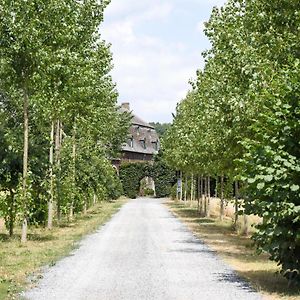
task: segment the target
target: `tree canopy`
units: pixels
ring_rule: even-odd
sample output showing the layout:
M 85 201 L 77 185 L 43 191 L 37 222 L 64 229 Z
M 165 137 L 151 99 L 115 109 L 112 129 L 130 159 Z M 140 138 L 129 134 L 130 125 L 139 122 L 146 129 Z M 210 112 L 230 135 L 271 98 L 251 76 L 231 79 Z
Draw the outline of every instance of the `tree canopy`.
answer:
M 47 2 L 38 0 L 22 1 L 3 0 L 0 4 L 0 89 L 1 93 L 0 108 L 0 135 L 1 139 L 0 158 L 0 167 L 1 211 L 4 216 L 11 235 L 13 234 L 14 222 L 23 222 L 22 241 L 26 242 L 27 230 L 27 223 L 46 223 L 51 230 L 53 217 L 58 222 L 65 216 L 71 220 L 74 213 L 86 210 L 96 199 L 117 198 L 121 190 L 120 183 L 111 164 L 111 159 L 117 156 L 122 143 L 126 138 L 130 117 L 119 112 L 117 104 L 118 93 L 110 75 L 112 67 L 112 58 L 109 45 L 102 39 L 99 27 L 103 20 L 103 12 L 109 1 L 65 1 L 61 0 Z
M 300 180 L 299 143 L 300 130 L 299 89 L 300 60 L 299 39 L 300 9 L 298 1 L 231 0 L 220 9 L 214 8 L 210 19 L 206 24 L 205 32 L 211 43 L 211 49 L 203 53 L 206 62 L 204 69 L 197 72 L 197 80 L 193 83 L 191 92 L 178 104 L 175 118 L 163 141 L 166 160 L 171 165 L 182 171 L 218 176 L 224 175 L 240 182 L 243 188 L 241 192 L 245 202 L 244 209 L 247 214 L 257 214 L 263 218 L 263 223 L 257 226 L 257 231 L 253 237 L 259 249 L 270 253 L 270 258 L 281 266 L 283 275 L 291 281 L 300 281 L 300 221 L 299 217 L 300 203 L 299 184 Z

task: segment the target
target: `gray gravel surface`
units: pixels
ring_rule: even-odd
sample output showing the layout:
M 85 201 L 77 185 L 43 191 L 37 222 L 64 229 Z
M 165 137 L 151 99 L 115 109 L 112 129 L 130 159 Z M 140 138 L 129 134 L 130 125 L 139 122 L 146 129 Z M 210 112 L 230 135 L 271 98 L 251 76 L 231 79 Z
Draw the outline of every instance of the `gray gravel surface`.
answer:
M 198 300 L 261 299 L 260 295 L 254 291 L 242 280 L 214 253 L 188 230 L 186 226 L 173 216 L 162 203 L 163 200 L 140 198 L 127 203 L 121 209 L 105 226 L 101 227 L 98 231 L 82 240 L 80 247 L 69 256 L 63 259 L 54 266 L 46 270 L 37 287 L 26 292 L 21 298 L 43 300 L 68 300 L 87 299 L 91 300 L 122 299 L 130 300 L 159 299 Z

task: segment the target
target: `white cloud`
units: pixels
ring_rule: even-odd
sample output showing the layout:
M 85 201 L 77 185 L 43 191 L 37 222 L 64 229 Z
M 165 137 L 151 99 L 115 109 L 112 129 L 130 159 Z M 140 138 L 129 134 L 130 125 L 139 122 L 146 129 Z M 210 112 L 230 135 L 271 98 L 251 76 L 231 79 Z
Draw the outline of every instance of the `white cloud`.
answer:
M 165 19 L 169 16 L 172 11 L 173 7 L 171 4 L 166 2 L 161 4 L 152 5 L 150 9 L 149 8 L 145 11 L 142 13 L 137 14 L 139 15 L 135 15 L 133 19 L 137 22 L 148 21 L 161 20 Z
M 169 1 L 153 0 L 112 0 L 111 4 L 107 8 L 105 12 L 105 18 L 122 18 L 135 15 L 137 19 L 146 20 L 152 19 L 163 18 L 168 15 L 172 10 L 173 5 Z
M 111 24 L 104 30 L 104 36 L 111 42 L 116 41 L 114 40 L 119 40 L 123 43 L 125 43 L 125 44 L 134 42 L 136 38 L 133 30 L 133 26 L 132 22 L 126 20 L 124 21 L 118 21 Z
M 106 21 L 101 31 L 105 39 L 111 43 L 115 68 L 112 72 L 113 78 L 117 83 L 117 87 L 120 95 L 120 102 L 129 101 L 133 110 L 141 117 L 148 121 L 172 121 L 171 112 L 175 111 L 176 105 L 186 94 L 190 87 L 188 83 L 191 78 L 196 76 L 196 69 L 200 67 L 203 62 L 200 54 L 202 50 L 183 42 L 180 38 L 170 41 L 157 34 L 144 33 L 142 29 L 144 25 L 159 26 L 170 20 L 174 15 L 174 10 L 179 8 L 178 1 L 146 0 L 113 0 L 105 15 Z M 199 0 L 187 0 L 187 2 L 194 2 L 199 4 Z M 203 22 L 199 22 L 197 30 L 201 29 Z M 178 28 L 174 28 L 174 33 L 181 26 L 178 21 Z M 191 27 L 191 31 L 196 30 Z M 221 2 L 216 0 L 213 2 Z

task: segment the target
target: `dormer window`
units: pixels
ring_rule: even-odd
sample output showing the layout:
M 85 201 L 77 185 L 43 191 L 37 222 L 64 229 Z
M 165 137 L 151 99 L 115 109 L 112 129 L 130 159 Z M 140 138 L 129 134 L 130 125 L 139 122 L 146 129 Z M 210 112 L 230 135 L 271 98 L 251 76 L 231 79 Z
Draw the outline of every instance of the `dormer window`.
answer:
M 141 142 L 140 143 L 143 149 L 146 149 L 146 141 L 147 140 L 143 139 L 139 141 Z
M 152 146 L 154 150 L 158 151 L 158 143 L 159 142 L 155 141 L 153 143 L 152 141 Z
M 127 143 L 129 147 L 133 148 L 133 137 L 132 137 L 128 139 Z

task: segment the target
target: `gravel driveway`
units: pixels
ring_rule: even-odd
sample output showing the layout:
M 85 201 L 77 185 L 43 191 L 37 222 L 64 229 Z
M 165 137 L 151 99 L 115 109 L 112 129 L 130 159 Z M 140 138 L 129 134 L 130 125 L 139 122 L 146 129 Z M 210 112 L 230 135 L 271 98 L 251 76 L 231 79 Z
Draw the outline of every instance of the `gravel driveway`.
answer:
M 132 300 L 157 299 L 170 300 L 174 299 L 183 300 L 196 300 L 261 299 L 260 295 L 255 292 L 243 281 L 205 245 L 190 232 L 179 220 L 174 217 L 162 203 L 162 200 L 142 198 L 127 202 L 121 209 L 109 222 L 95 233 L 83 239 L 79 249 L 73 252 L 71 256 L 66 257 L 45 272 L 37 287 L 25 293 L 25 299 L 48 300 L 75 300 L 79 299 L 98 300 L 106 299 L 117 300 L 121 299 Z

